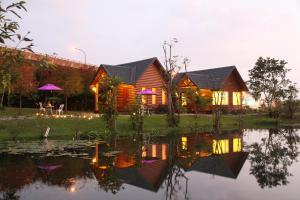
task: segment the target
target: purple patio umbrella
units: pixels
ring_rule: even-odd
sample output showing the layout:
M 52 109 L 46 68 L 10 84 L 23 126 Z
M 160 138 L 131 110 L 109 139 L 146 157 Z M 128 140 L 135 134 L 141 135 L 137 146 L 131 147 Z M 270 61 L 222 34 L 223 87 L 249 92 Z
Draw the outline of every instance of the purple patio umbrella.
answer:
M 147 89 L 137 92 L 138 95 L 157 95 L 157 93 L 149 89 Z M 149 115 L 149 107 L 147 99 L 146 101 L 147 111 Z
M 47 84 L 45 85 L 44 85 L 38 88 L 38 90 L 43 91 L 50 91 L 52 94 L 52 91 L 62 91 L 63 89 L 53 84 Z M 51 97 L 49 98 L 48 99 L 48 100 L 53 99 L 56 97 Z M 46 99 L 45 102 L 47 99 L 46 97 Z M 52 114 L 52 109 L 51 112 Z
M 46 85 L 39 87 L 38 90 L 45 91 L 59 91 L 63 90 L 63 89 L 53 84 L 46 84 Z
M 147 89 L 137 92 L 137 94 L 142 95 L 156 95 L 157 93 L 149 89 Z

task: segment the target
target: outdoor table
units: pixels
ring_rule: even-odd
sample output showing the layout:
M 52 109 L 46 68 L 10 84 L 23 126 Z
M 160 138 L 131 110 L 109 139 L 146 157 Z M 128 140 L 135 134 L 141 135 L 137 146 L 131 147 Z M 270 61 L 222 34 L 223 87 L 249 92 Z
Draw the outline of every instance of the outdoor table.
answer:
M 54 106 L 50 105 L 47 105 L 46 108 L 46 115 L 49 111 L 50 114 L 53 114 L 53 110 Z

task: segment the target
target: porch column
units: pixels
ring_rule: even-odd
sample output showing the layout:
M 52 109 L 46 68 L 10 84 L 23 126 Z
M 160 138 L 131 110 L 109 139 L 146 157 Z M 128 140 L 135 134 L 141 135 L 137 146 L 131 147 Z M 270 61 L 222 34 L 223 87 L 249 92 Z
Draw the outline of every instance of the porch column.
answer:
M 95 86 L 95 94 L 94 92 L 95 96 L 95 110 L 94 108 L 95 113 L 99 113 L 99 84 L 98 82 Z

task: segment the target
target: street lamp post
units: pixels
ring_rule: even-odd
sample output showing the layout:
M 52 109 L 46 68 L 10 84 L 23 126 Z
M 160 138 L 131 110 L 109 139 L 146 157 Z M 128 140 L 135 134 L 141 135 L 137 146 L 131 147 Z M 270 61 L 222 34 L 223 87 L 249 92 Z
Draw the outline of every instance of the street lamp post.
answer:
M 72 50 L 77 50 L 83 53 L 84 57 L 84 64 L 86 64 L 86 52 L 82 49 L 74 47 L 73 46 Z

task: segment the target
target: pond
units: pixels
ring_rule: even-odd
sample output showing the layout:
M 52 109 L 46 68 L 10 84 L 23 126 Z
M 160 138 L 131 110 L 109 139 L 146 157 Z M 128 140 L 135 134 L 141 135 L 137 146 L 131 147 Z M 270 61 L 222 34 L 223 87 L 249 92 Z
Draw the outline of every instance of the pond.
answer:
M 22 143 L 0 142 L 0 199 L 22 199 L 26 200 L 39 199 L 47 200 L 54 199 L 58 200 L 69 199 L 120 199 L 124 200 L 145 199 L 199 199 L 210 200 L 229 199 L 233 200 L 248 199 L 255 199 L 290 200 L 299 199 L 300 193 L 299 187 L 300 183 L 299 144 L 300 131 L 293 129 L 272 129 L 268 130 L 256 130 L 230 131 L 219 134 L 203 133 L 164 137 L 137 137 L 128 139 L 117 139 L 109 138 L 105 141 L 92 142 L 84 141 L 41 141 Z

